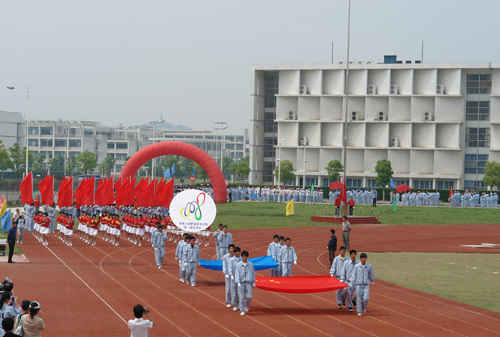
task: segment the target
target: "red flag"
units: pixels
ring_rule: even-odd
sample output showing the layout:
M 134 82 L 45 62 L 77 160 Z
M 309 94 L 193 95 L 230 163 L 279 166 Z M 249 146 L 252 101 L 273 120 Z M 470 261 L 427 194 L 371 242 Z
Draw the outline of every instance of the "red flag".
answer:
M 404 184 L 396 186 L 396 192 L 400 193 L 408 191 L 411 191 L 411 189 L 408 185 Z
M 49 176 L 47 173 L 47 175 L 43 180 L 38 183 L 38 186 L 43 205 L 50 205 L 54 204 L 53 195 L 53 176 Z
M 122 185 L 122 183 L 121 176 L 114 184 L 114 188 L 116 191 L 118 193 Z
M 104 184 L 105 178 L 101 178 L 98 183 L 95 193 L 95 204 L 99 206 L 103 206 L 102 199 L 103 186 Z
M 449 201 L 452 197 L 454 193 L 453 188 L 452 186 L 449 194 L 449 199 L 448 199 Z
M 82 201 L 83 197 L 83 190 L 86 183 L 87 178 L 84 178 L 80 183 L 75 192 L 75 205 L 78 209 L 79 208 L 83 205 Z
M 342 185 L 343 184 L 339 181 L 335 181 L 337 182 L 330 183 L 330 190 L 341 189 Z
M 163 204 L 161 199 L 163 194 L 163 191 L 165 187 L 165 182 L 164 178 L 161 178 L 160 182 L 155 186 L 155 190 L 154 205 L 156 205 L 160 206 Z
M 161 199 L 162 204 L 160 205 L 163 207 L 169 207 L 172 200 L 174 196 L 174 179 L 171 179 L 165 186 L 163 189 Z
M 72 193 L 73 195 L 72 186 L 73 184 L 72 177 L 68 178 L 64 178 L 60 185 L 59 186 L 58 199 L 58 203 L 59 207 L 68 207 L 72 206 Z
M 117 193 L 116 204 L 119 205 L 130 205 L 134 204 L 135 186 L 135 176 L 131 181 L 129 177 L 129 181 L 122 182 Z
M 94 185 L 95 187 L 95 177 L 91 177 L 86 180 L 86 183 L 83 189 L 82 198 L 82 204 L 85 205 L 91 205 L 95 204 Z
M 147 207 L 152 207 L 154 204 L 154 195 L 155 187 L 156 180 L 152 180 L 145 188 L 142 195 L 141 202 L 142 206 Z
M 342 202 L 346 203 L 347 199 L 346 189 L 345 180 L 345 176 L 341 185 L 340 198 Z
M 113 191 L 114 187 L 114 182 L 113 178 L 108 178 L 105 183 L 103 190 L 102 201 L 104 205 L 110 205 L 114 203 L 114 195 Z
M 32 174 L 30 171 L 23 179 L 20 185 L 21 203 L 24 204 L 29 204 L 33 203 L 33 185 Z
M 142 178 L 137 185 L 135 189 L 135 204 L 138 208 L 140 206 L 144 206 L 143 204 L 143 200 L 142 200 L 145 188 L 146 188 L 149 183 L 149 178 Z
M 289 293 L 310 293 L 323 292 L 341 289 L 348 287 L 348 285 L 339 281 L 337 278 L 329 276 L 294 276 L 290 277 L 256 277 L 255 283 L 258 288 L 269 291 Z

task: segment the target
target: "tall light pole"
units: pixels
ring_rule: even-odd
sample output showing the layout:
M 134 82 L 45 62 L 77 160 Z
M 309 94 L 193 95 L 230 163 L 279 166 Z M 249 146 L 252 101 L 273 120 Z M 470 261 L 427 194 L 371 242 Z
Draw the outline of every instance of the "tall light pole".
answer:
M 349 0 L 348 15 L 348 26 L 347 46 L 346 73 L 344 79 L 345 105 L 345 116 L 343 128 L 343 165 L 344 169 L 343 176 L 344 174 L 343 180 L 344 185 L 346 182 L 347 162 L 346 164 L 347 140 L 347 129 L 348 107 L 348 102 L 349 94 L 348 90 L 349 78 L 350 49 L 350 30 L 351 8 L 351 0 Z M 346 201 L 343 206 L 343 214 L 347 216 L 347 197 Z
M 284 141 L 278 134 L 279 143 L 278 152 L 278 189 L 280 188 L 281 170 L 281 146 Z
M 213 121 L 211 122 L 217 125 L 221 125 L 218 127 L 216 127 L 213 129 L 217 131 L 217 139 L 219 138 L 218 135 L 219 136 L 218 132 L 219 130 L 223 131 L 223 130 L 227 129 L 227 123 L 223 121 Z M 222 137 L 221 139 L 220 158 L 220 168 L 222 172 L 223 166 L 223 156 L 222 145 L 223 147 Z M 216 147 L 216 159 L 217 157 L 217 146 Z M 215 143 L 217 144 L 217 142 Z
M 166 121 L 162 119 L 160 121 L 156 121 L 156 117 L 154 115 L 154 119 L 153 124 L 154 125 L 153 132 L 153 143 L 156 143 L 156 123 L 163 123 Z M 156 157 L 154 157 L 152 163 L 152 171 L 151 169 L 152 176 L 152 180 L 155 179 L 155 171 L 156 161 Z M 147 174 L 146 175 L 147 177 Z
M 307 138 L 305 137 L 303 137 L 301 141 L 303 146 L 303 183 L 303 187 L 305 190 L 306 181 L 306 177 L 305 179 L 306 173 L 306 162 L 307 162 L 306 158 L 306 154 Z
M 26 157 L 25 172 L 25 176 L 29 175 L 28 174 L 28 164 L 29 164 L 28 160 L 29 156 L 28 157 L 29 151 L 28 152 L 29 134 L 29 119 L 30 99 L 30 91 L 29 86 L 25 89 L 13 87 L 14 86 L 10 86 L 6 89 L 13 90 L 18 90 L 22 92 L 26 96 L 27 100 L 27 104 L 26 123 Z

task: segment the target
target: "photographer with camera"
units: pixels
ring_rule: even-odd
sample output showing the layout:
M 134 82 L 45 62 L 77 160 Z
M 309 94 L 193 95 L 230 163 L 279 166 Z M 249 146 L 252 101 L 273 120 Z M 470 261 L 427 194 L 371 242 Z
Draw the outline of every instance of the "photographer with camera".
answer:
M 128 326 L 131 331 L 131 337 L 148 337 L 148 329 L 153 327 L 154 321 L 150 315 L 148 308 L 145 308 L 139 304 L 133 307 L 135 319 L 128 321 Z M 148 316 L 147 320 L 142 319 L 144 312 Z

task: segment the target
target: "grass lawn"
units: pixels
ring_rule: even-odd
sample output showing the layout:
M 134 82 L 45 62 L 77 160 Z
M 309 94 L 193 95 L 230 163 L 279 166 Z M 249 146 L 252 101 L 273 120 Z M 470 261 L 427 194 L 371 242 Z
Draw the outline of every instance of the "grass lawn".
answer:
M 14 251 L 14 254 L 22 254 L 22 250 L 20 249 L 19 245 L 16 244 Z M 0 232 L 0 239 L 7 239 L 7 232 Z M 6 250 L 6 256 L 8 253 L 8 244 Z M 27 232 L 25 230 L 25 236 Z
M 376 278 L 410 288 L 414 289 L 500 313 L 500 294 L 499 290 L 500 280 L 500 260 L 498 254 L 435 253 L 368 253 L 368 262 L 372 264 Z M 437 305 L 430 301 L 429 306 Z
M 291 216 L 285 216 L 285 203 L 259 202 L 234 202 L 230 203 L 217 205 L 217 215 L 214 224 L 222 223 L 230 225 L 230 229 L 245 228 L 297 227 L 320 226 L 332 226 L 327 224 L 311 222 L 309 218 L 313 215 L 334 215 L 334 206 L 326 203 L 322 204 L 294 204 L 295 214 Z M 371 216 L 373 211 L 373 215 L 378 215 L 382 224 L 401 224 L 405 225 L 428 224 L 495 224 L 500 223 L 500 208 L 494 209 L 469 208 L 465 209 L 444 207 L 398 207 L 396 213 L 390 205 L 380 205 L 376 208 L 366 205 L 355 208 L 354 215 Z

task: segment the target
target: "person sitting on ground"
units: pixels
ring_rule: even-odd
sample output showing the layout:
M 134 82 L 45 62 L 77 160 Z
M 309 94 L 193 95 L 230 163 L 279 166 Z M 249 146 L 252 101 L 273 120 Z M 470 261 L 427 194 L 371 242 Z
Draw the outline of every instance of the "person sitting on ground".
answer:
M 138 304 L 132 308 L 134 313 L 135 319 L 128 321 L 128 326 L 131 331 L 131 337 L 148 337 L 148 329 L 154 327 L 154 321 L 150 315 L 148 308 L 144 308 L 142 305 Z M 145 312 L 148 317 L 148 320 L 144 320 L 142 317 Z

